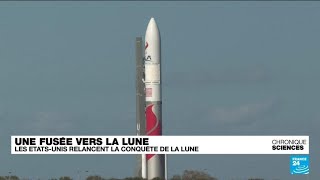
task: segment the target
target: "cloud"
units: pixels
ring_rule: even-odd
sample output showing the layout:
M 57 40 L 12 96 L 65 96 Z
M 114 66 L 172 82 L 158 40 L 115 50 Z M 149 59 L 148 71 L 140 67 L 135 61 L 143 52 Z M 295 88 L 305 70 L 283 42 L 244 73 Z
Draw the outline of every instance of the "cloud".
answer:
M 263 118 L 268 115 L 274 109 L 275 105 L 276 104 L 274 100 L 269 100 L 267 101 L 262 103 L 258 103 L 242 104 L 238 106 L 228 107 L 215 107 L 209 110 L 208 112 L 208 116 L 209 120 L 216 124 L 225 125 L 250 125 Z

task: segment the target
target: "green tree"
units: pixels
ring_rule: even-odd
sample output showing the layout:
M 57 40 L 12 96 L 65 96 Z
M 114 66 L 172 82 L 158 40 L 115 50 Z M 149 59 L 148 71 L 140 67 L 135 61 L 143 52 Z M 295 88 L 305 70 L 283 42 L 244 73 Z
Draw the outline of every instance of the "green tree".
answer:
M 207 173 L 202 171 L 192 170 L 186 170 L 183 172 L 182 179 L 185 180 L 216 180 L 218 179 L 211 176 Z
M 181 176 L 179 175 L 173 175 L 173 177 L 169 180 L 182 180 Z
M 146 180 L 144 178 L 140 177 L 127 177 L 123 180 Z
M 12 177 L 11 175 L 9 179 L 12 180 L 19 180 L 19 177 L 14 175 Z
M 12 176 L 0 176 L 0 180 L 19 180 L 19 177 L 14 175 L 10 175 Z
M 72 178 L 68 176 L 62 176 L 64 177 L 60 177 L 59 180 L 72 180 Z
M 89 176 L 85 179 L 88 180 L 106 180 L 100 176 L 96 175 L 92 175 L 90 176 Z
M 166 180 L 164 178 L 156 177 L 151 180 Z

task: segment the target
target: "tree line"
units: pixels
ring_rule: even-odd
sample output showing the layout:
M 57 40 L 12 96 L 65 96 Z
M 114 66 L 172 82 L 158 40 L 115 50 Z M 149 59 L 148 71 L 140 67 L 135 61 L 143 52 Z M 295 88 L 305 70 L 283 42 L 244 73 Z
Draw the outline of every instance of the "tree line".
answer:
M 207 173 L 202 171 L 194 170 L 185 170 L 181 175 L 179 174 L 174 175 L 168 180 L 218 180 L 218 178 L 214 177 Z M 86 176 L 85 180 L 147 180 L 140 177 L 128 177 L 120 179 L 118 178 L 105 178 L 98 175 L 91 175 L 87 177 Z M 0 176 L 0 180 L 43 180 L 41 179 L 20 178 L 19 177 L 14 175 L 13 175 L 11 176 Z M 48 180 L 78 180 L 77 178 L 75 179 L 69 176 L 62 176 L 58 178 L 51 178 Z M 248 178 L 248 180 L 263 180 L 265 179 L 259 178 Z M 166 179 L 157 178 L 152 179 L 155 180 L 164 180 Z

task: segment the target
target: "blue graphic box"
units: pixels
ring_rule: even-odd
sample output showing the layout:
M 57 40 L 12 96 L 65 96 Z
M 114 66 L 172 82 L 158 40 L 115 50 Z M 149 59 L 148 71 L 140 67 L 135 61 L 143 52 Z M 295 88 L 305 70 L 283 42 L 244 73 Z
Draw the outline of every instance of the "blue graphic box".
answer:
M 309 155 L 291 155 L 290 158 L 290 173 L 293 174 L 309 174 L 309 167 L 310 169 L 309 162 Z

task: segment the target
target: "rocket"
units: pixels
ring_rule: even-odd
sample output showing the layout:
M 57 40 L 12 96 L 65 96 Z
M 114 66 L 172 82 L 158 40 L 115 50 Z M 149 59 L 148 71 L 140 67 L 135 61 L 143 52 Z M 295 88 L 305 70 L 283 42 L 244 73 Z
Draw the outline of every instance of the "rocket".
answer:
M 145 86 L 145 93 L 146 107 L 145 111 L 146 119 L 146 135 L 151 136 L 162 136 L 162 111 L 161 72 L 161 46 L 160 33 L 157 25 L 154 19 L 155 18 L 151 18 L 147 27 L 145 38 L 145 56 L 144 60 L 145 66 L 145 80 L 144 78 Z M 156 177 L 165 178 L 165 155 L 161 154 L 147 154 L 146 156 L 147 164 L 147 175 L 148 179 L 152 179 Z

